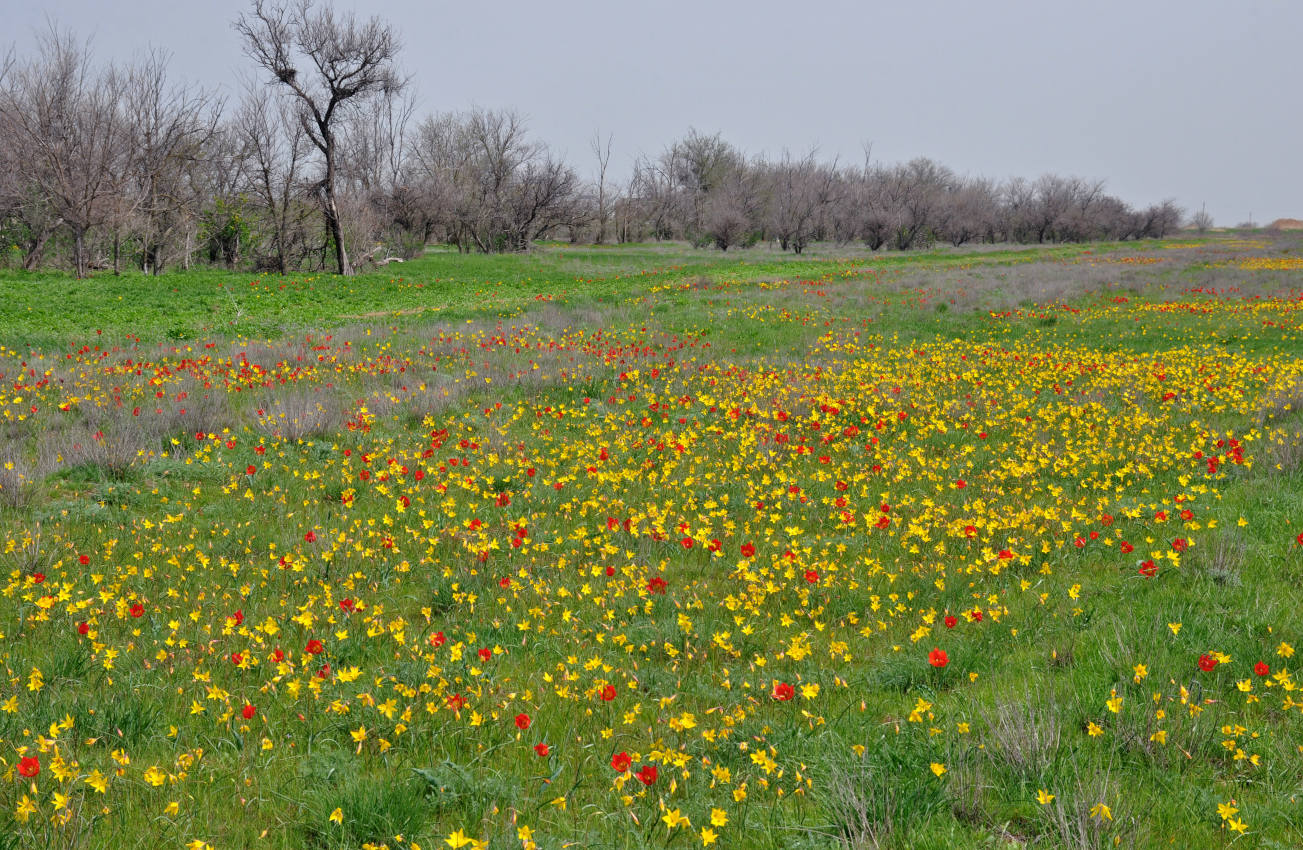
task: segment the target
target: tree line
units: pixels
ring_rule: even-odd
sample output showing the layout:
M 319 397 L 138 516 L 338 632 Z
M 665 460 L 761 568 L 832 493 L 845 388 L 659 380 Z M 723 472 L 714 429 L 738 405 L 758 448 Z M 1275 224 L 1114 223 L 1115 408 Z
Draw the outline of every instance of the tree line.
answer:
M 1049 175 L 1000 181 L 964 176 L 926 157 L 899 164 L 875 163 L 867 147 L 858 165 L 821 160 L 816 152 L 751 157 L 718 135 L 692 130 L 657 154 L 639 156 L 626 180 L 609 176 L 613 138 L 593 134 L 589 180 L 537 139 L 515 111 L 477 109 L 418 116 L 412 83 L 398 69 L 399 42 L 393 28 L 378 18 L 362 19 L 310 0 L 256 0 L 233 24 L 255 71 L 237 100 L 229 103 L 212 90 L 169 78 L 167 54 L 154 50 L 126 65 L 97 63 L 88 44 L 55 27 L 35 38 L 33 55 L 0 59 L 0 249 L 5 261 L 29 269 L 63 263 L 82 278 L 93 270 L 133 267 L 152 273 L 199 262 L 262 272 L 332 270 L 342 273 L 416 256 L 430 244 L 444 243 L 466 252 L 515 252 L 546 238 L 595 243 L 678 239 L 724 251 L 764 242 L 798 253 L 817 240 L 862 243 L 871 249 L 907 250 L 942 243 L 1029 243 L 1160 238 L 1180 226 L 1182 211 L 1170 200 L 1137 209 L 1105 192 L 1103 181 Z

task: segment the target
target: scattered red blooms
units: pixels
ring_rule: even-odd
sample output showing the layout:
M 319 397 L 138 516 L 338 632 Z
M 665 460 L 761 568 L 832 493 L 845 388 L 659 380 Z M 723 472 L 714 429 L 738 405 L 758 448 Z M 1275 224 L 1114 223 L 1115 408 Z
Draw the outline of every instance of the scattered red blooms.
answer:
M 617 772 L 622 773 L 628 770 L 631 766 L 632 760 L 627 752 L 621 752 L 614 755 L 611 760 L 611 767 Z
M 139 603 L 134 603 L 129 610 L 130 616 L 134 618 L 139 618 L 143 616 L 145 612 L 143 604 Z
M 88 634 L 90 628 L 88 622 L 82 622 L 78 624 L 77 629 L 78 634 L 84 636 Z
M 807 583 L 812 584 L 816 584 L 819 580 L 819 575 L 817 571 L 811 569 L 804 572 L 804 578 Z
M 1210 655 L 1205 653 L 1201 655 L 1198 661 L 1198 667 L 1205 672 L 1210 672 L 1218 665 L 1218 661 Z
M 310 543 L 314 543 L 317 538 L 316 532 L 310 530 L 304 534 L 304 538 L 305 542 Z
M 656 782 L 658 775 L 658 769 L 653 765 L 643 765 L 636 774 L 637 778 L 646 786 L 650 786 Z
M 40 773 L 40 766 L 39 759 L 34 756 L 29 756 L 20 758 L 18 765 L 18 773 L 25 778 L 33 778 Z
M 356 607 L 355 601 L 351 598 L 340 599 L 339 606 L 341 610 L 347 613 L 351 613 L 355 611 Z
M 246 467 L 246 475 L 252 476 L 257 472 L 257 467 L 251 464 Z
M 780 701 L 787 701 L 793 699 L 795 692 L 794 686 L 788 683 L 780 682 L 774 685 L 771 695 L 773 699 Z
M 1152 578 L 1157 574 L 1158 570 L 1157 564 L 1152 560 L 1147 560 L 1142 562 L 1138 569 L 1138 574 L 1146 578 Z
M 324 650 L 324 645 L 320 639 L 311 639 L 306 643 L 305 650 L 308 654 L 315 655 L 321 654 Z
M 928 658 L 929 664 L 936 668 L 944 668 L 948 663 L 948 657 L 944 650 L 937 648 L 933 648 L 929 653 Z
M 523 730 L 527 730 L 530 726 L 532 721 L 529 715 L 524 713 L 520 713 L 515 716 L 514 722 L 517 728 Z
M 756 552 L 756 548 L 753 543 L 748 542 L 741 545 L 741 555 L 746 558 L 752 558 Z M 1300 535 L 1300 543 L 1303 544 L 1303 535 Z
M 1189 545 L 1188 541 L 1184 538 L 1177 538 L 1170 544 L 1173 550 L 1179 553 L 1183 553 L 1188 549 Z
M 604 701 L 609 702 L 614 700 L 616 696 L 616 687 L 612 684 L 606 684 L 600 693 L 600 698 Z
M 1259 661 L 1254 666 L 1254 673 L 1260 677 L 1266 677 L 1270 672 L 1270 668 L 1265 662 Z
M 667 589 L 667 582 L 663 577 L 655 576 L 648 582 L 647 589 L 649 592 L 664 595 Z
M 1123 540 L 1120 545 L 1120 551 L 1124 554 L 1131 554 L 1134 550 L 1134 546 L 1127 541 Z
M 256 708 L 251 704 L 246 703 L 241 711 L 242 717 L 246 720 L 250 720 L 256 715 Z
M 541 757 L 546 757 L 549 755 L 550 751 L 549 745 L 545 743 L 539 743 L 534 746 L 534 751 Z
M 84 566 L 89 565 L 90 561 L 89 555 L 81 554 L 78 559 L 80 565 Z M 1303 539 L 1303 534 L 1299 536 Z M 1299 541 L 1303 543 L 1303 540 Z
M 481 662 L 488 662 L 492 656 L 492 650 L 488 648 L 481 648 L 478 652 L 478 656 Z
M 946 628 L 951 629 L 955 628 L 959 620 L 953 615 L 946 615 L 943 621 Z

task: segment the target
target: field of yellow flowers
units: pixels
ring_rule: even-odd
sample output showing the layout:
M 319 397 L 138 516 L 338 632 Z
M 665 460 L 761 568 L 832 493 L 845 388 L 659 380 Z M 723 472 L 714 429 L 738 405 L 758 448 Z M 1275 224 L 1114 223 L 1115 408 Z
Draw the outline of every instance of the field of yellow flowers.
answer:
M 1303 844 L 1303 701 L 1295 649 L 1303 646 L 1303 281 L 1291 243 L 1223 240 L 958 254 L 739 259 L 656 248 L 569 249 L 513 259 L 430 255 L 396 277 L 271 279 L 212 272 L 74 282 L 48 275 L 0 274 L 7 311 L 0 316 L 0 848 L 149 848 L 972 847 L 1289 847 Z

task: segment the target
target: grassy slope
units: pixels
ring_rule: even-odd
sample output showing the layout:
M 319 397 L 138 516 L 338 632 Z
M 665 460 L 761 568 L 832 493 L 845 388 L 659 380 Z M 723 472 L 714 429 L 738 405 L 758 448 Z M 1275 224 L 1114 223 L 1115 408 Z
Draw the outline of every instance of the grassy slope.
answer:
M 101 345 L 150 363 L 250 349 L 240 338 L 280 341 L 329 332 L 356 342 L 358 368 L 300 376 L 378 414 L 368 434 L 347 430 L 338 416 L 312 444 L 271 440 L 252 409 L 297 386 L 233 395 L 223 411 L 241 445 L 231 452 L 184 434 L 116 472 L 92 461 L 54 470 L 3 515 L 15 606 L 0 616 L 5 663 L 21 714 L 0 713 L 0 743 L 9 748 L 71 713 L 86 773 L 119 747 L 133 760 L 106 800 L 86 795 L 74 823 L 94 845 L 134 833 L 242 847 L 263 831 L 283 846 L 388 840 L 401 831 L 431 847 L 455 829 L 519 847 L 507 813 L 536 828 L 541 844 L 696 845 L 700 837 L 664 824 L 656 799 L 689 815 L 698 834 L 715 806 L 727 809 L 723 846 L 827 846 L 839 835 L 923 848 L 1040 841 L 1046 846 L 1214 846 L 1230 839 L 1216 806 L 1234 798 L 1250 830 L 1240 843 L 1290 847 L 1301 840 L 1298 709 L 1282 712 L 1277 691 L 1249 705 L 1235 686 L 1259 657 L 1278 669 L 1277 643 L 1303 640 L 1296 572 L 1303 486 L 1298 467 L 1230 466 L 1212 481 L 1186 480 L 1168 445 L 1115 493 L 1139 515 L 1124 525 L 1138 555 L 1164 550 L 1174 531 L 1149 519 L 1181 493 L 1199 503 L 1188 555 L 1147 580 L 1113 549 L 1072 546 L 1069 535 L 1098 530 L 1085 450 L 1109 451 L 1056 405 L 1062 382 L 1009 364 L 1010 356 L 1041 352 L 1075 366 L 1090 358 L 1171 369 L 1190 393 L 1206 367 L 1247 398 L 1173 414 L 1144 400 L 1145 415 L 1185 435 L 1260 430 L 1255 366 L 1297 376 L 1300 345 L 1293 307 L 1188 292 L 1217 285 L 1280 292 L 1295 284 L 1290 272 L 1235 272 L 1208 264 L 1274 246 L 1144 247 L 1162 263 L 1105 262 L 1099 248 L 896 257 L 810 258 L 562 248 L 524 259 L 432 255 L 391 275 L 283 280 L 206 272 L 81 282 L 48 276 L 3 277 L 6 391 L 19 361 Z M 987 379 L 1004 376 L 1030 415 L 1050 409 L 1050 433 L 1021 433 L 1017 420 L 990 412 L 998 445 L 1049 445 L 1070 455 L 1065 466 L 1048 457 L 1020 492 L 1006 481 L 993 504 L 1065 507 L 1059 528 L 1041 513 L 1039 529 L 983 527 L 983 541 L 1067 542 L 1029 555 L 1004 574 L 940 573 L 904 542 L 847 533 L 756 480 L 761 473 L 811 489 L 821 478 L 814 460 L 782 459 L 706 486 L 692 476 L 728 468 L 727 442 L 687 471 L 660 452 L 637 474 L 607 481 L 574 473 L 596 433 L 580 398 L 609 401 L 628 389 L 640 403 L 703 395 L 702 368 L 726 386 L 797 407 L 815 391 L 865 412 L 896 407 L 855 394 L 902 384 L 930 417 L 963 400 L 943 384 L 978 356 Z M 586 563 L 620 565 L 610 609 L 631 651 L 603 649 L 598 612 L 575 633 L 554 593 L 601 579 L 552 574 L 555 557 L 537 549 L 524 573 L 496 549 L 482 572 L 456 536 L 405 552 L 421 568 L 403 575 L 366 523 L 394 517 L 395 503 L 362 487 L 351 516 L 334 507 L 360 468 L 337 447 L 415 460 L 431 424 L 492 442 L 495 458 L 475 456 L 472 471 L 494 491 L 529 489 L 509 446 L 518 441 L 547 477 L 581 490 L 577 497 L 530 490 L 529 534 Z M 336 717 L 305 695 L 291 704 L 269 665 L 243 677 L 221 661 L 239 647 L 263 656 L 278 641 L 225 628 L 219 614 L 239 608 L 252 623 L 274 615 L 287 641 L 302 638 L 284 606 L 321 602 L 323 590 L 352 594 L 420 626 L 422 606 L 451 640 L 512 650 L 529 619 L 538 635 L 479 675 L 440 657 L 453 690 L 482 686 L 505 715 L 482 726 L 407 721 L 421 738 L 383 753 L 348 736 L 360 724 L 393 737 L 394 718 L 374 712 L 357 693 L 392 694 L 385 675 L 419 683 L 425 663 L 353 626 L 329 648 L 334 668 L 366 671 Z M 772 593 L 768 613 L 832 627 L 856 644 L 846 662 L 811 628 L 820 656 L 783 657 L 792 629 L 752 615 L 750 637 L 722 610 L 739 536 L 725 561 L 667 543 L 640 539 L 626 558 L 572 538 L 619 508 L 650 521 L 662 502 L 696 523 L 722 501 L 742 506 L 763 496 L 788 505 L 752 532 L 808 521 L 823 544 L 801 559 L 827 577 Z M 893 500 L 899 519 L 957 517 L 972 507 L 946 481 L 927 478 L 968 444 L 952 431 L 904 434 L 934 458 L 895 482 L 863 481 L 860 497 Z M 619 749 L 691 753 L 684 776 L 661 759 L 662 780 L 628 807 L 643 826 L 633 830 L 611 779 L 601 728 L 614 728 Z M 102 550 L 114 538 L 159 575 L 143 579 L 126 556 L 104 566 L 122 599 L 137 592 L 153 606 L 143 627 L 90 593 L 71 553 Z M 267 548 L 301 551 L 304 529 L 336 529 L 364 547 L 329 563 L 307 547 L 310 572 L 264 574 Z M 621 695 L 613 708 L 544 695 L 543 669 L 590 683 L 587 653 L 613 667 Z M 220 691 L 259 703 L 258 723 L 189 714 L 196 668 L 215 676 Z M 684 711 L 733 740 L 771 748 L 786 775 L 780 780 L 735 746 L 706 747 L 687 730 L 664 728 Z M 1132 446 L 1124 387 L 1072 371 L 1079 385 L 1111 387 L 1085 415 Z M 441 357 L 451 401 L 411 405 L 411 379 L 394 376 L 389 358 L 424 369 Z M 176 651 L 166 677 L 150 662 L 187 611 L 201 612 L 212 631 L 179 631 L 214 654 Z M 36 570 L 65 581 L 86 607 L 35 620 Z M 39 816 L 12 826 L 18 846 L 73 829 L 48 825 L 56 781 L 44 756 Z M 871 621 L 886 591 L 918 598 L 879 638 L 857 642 L 848 616 Z M 912 643 L 921 611 L 968 611 L 977 606 L 1003 619 L 934 632 Z M 178 775 L 177 754 L 205 749 L 203 778 L 153 788 L 139 772 L 154 762 Z M 123 653 L 113 674 L 69 627 L 99 609 L 100 640 Z M 489 491 L 453 492 L 458 506 L 432 496 L 423 509 L 466 525 Z M 820 697 L 775 706 L 765 692 L 769 677 L 821 683 Z M 167 566 L 167 555 L 194 541 L 232 572 Z M 499 403 L 508 411 L 568 410 L 571 419 L 500 422 L 478 412 Z M 751 783 L 745 801 L 716 788 L 702 754 Z M 485 341 L 498 332 L 518 345 L 563 341 L 571 354 L 553 358 Z M 1233 758 L 1221 727 L 1238 724 L 1257 768 Z M 856 586 L 856 561 L 865 554 L 895 575 Z M 102 380 L 70 393 L 86 408 L 103 405 L 112 391 Z M 640 740 L 617 718 L 637 697 L 648 734 Z M 671 589 L 666 598 L 637 592 L 658 561 Z M 1213 649 L 1234 659 L 1210 676 L 1197 673 L 1193 659 Z M 532 701 L 536 726 L 518 742 L 508 719 Z M 954 661 L 945 671 L 930 670 L 922 656 L 942 642 Z M 719 657 L 710 635 L 730 630 L 740 658 Z M 35 453 L 41 436 L 10 422 L 10 439 Z M 661 441 L 687 438 L 667 411 L 656 429 Z M 28 790 L 14 780 L 1 796 L 9 813 Z M 489 580 L 505 573 L 526 585 L 506 596 Z M 532 359 L 553 375 L 539 382 L 519 378 Z M 609 351 L 643 374 L 620 382 Z M 542 739 L 557 751 L 541 761 L 525 745 Z M 690 415 L 728 432 L 728 421 L 696 409 Z M 26 688 L 32 667 L 58 688 Z M 837 457 L 837 471 L 860 473 L 858 457 Z M 246 802 L 243 822 L 227 822 L 235 796 Z M 168 602 L 162 586 L 184 588 L 185 605 Z M 263 467 L 251 482 L 239 477 L 246 462 Z M 745 718 L 720 727 L 714 708 Z M 468 587 L 484 600 L 480 613 L 467 607 Z M 738 443 L 757 465 L 772 456 Z M 768 581 L 783 581 L 779 555 Z

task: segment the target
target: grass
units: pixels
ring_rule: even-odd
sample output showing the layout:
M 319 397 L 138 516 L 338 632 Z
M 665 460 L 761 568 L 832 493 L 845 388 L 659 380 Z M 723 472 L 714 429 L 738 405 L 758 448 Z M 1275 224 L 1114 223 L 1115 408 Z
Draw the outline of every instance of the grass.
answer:
M 763 250 L 729 256 L 656 245 L 591 248 L 553 245 L 529 256 L 488 258 L 437 252 L 379 276 L 261 279 L 209 270 L 76 282 L 51 274 L 5 273 L 0 365 L 0 847 L 402 847 L 411 846 L 1044 847 L 1295 846 L 1303 840 L 1301 706 L 1290 665 L 1303 628 L 1296 574 L 1302 550 L 1300 292 L 1290 241 L 1224 239 L 875 256 L 823 246 L 798 259 Z

